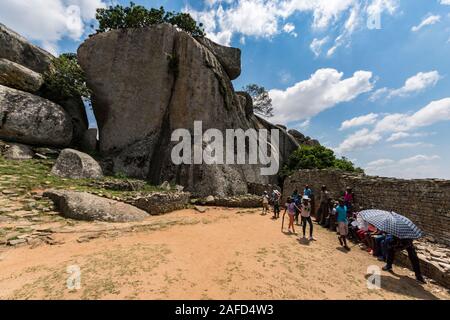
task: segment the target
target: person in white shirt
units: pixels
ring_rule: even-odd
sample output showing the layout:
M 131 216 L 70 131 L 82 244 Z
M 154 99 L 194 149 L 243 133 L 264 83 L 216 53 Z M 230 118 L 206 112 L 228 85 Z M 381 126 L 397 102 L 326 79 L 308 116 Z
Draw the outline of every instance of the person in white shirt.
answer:
M 307 195 L 302 198 L 302 203 L 300 209 L 300 213 L 302 221 L 303 231 L 303 239 L 307 238 L 305 237 L 306 232 L 306 223 L 308 223 L 310 227 L 309 230 L 309 239 L 310 241 L 314 240 L 313 235 L 313 224 L 311 218 L 311 208 L 310 199 Z

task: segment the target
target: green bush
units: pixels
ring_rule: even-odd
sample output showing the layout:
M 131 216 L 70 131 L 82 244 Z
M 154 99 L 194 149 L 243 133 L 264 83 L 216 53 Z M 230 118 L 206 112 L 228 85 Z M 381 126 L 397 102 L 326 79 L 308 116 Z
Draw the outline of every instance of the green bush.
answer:
M 65 53 L 53 59 L 51 69 L 44 74 L 44 89 L 46 97 L 50 98 L 73 97 L 81 97 L 89 99 L 91 94 L 90 90 L 87 88 L 84 73 L 77 61 L 76 54 L 72 53 Z
M 99 24 L 97 31 L 97 33 L 105 32 L 109 30 L 131 28 L 139 28 L 146 27 L 162 23 L 169 23 L 187 32 L 193 36 L 201 37 L 205 36 L 203 25 L 198 23 L 187 13 L 166 12 L 164 8 L 154 9 L 156 8 L 147 9 L 143 6 L 134 4 L 132 1 L 130 5 L 126 7 L 119 5 L 102 8 L 97 9 L 96 18 Z
M 288 176 L 294 171 L 301 169 L 320 169 L 335 168 L 350 172 L 356 172 L 361 173 L 365 172 L 361 168 L 355 167 L 353 163 L 344 157 L 340 159 L 336 157 L 333 151 L 323 146 L 302 146 L 289 156 L 287 164 L 283 168 L 281 172 L 281 176 Z

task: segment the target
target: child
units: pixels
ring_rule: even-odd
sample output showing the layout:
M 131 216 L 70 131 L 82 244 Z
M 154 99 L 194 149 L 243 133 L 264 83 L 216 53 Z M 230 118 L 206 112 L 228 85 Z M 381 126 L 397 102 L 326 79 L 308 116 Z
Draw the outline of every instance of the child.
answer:
M 262 201 L 262 215 L 266 215 L 268 213 L 269 207 L 269 199 L 268 192 L 266 191 L 264 191 L 264 193 Z
M 350 249 L 347 245 L 346 239 L 348 232 L 348 223 L 347 212 L 347 208 L 344 204 L 344 200 L 340 198 L 339 203 L 339 205 L 334 209 L 336 213 L 336 220 L 338 224 L 339 235 L 338 239 L 340 243 L 344 248 L 348 250 Z
M 286 204 L 286 208 L 284 214 L 288 211 L 289 221 L 288 231 L 291 232 L 291 228 L 292 226 L 292 231 L 295 235 L 294 222 L 294 220 L 296 212 L 296 210 L 300 210 L 295 203 L 291 197 L 289 197 Z
M 313 235 L 313 226 L 311 218 L 311 207 L 310 202 L 309 204 L 310 198 L 307 196 L 302 197 L 303 201 L 300 208 L 300 212 L 302 221 L 303 231 L 303 239 L 305 239 L 306 223 L 308 223 L 310 227 L 309 232 L 310 238 L 309 236 L 309 241 L 310 241 L 314 240 Z

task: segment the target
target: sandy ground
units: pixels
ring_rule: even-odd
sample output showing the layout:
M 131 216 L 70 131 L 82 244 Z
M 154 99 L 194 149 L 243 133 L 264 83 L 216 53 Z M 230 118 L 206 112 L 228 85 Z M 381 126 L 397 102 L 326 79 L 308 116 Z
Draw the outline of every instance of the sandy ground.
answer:
M 381 290 L 368 290 L 366 280 L 368 267 L 372 264 L 381 268 L 383 264 L 353 244 L 350 253 L 340 249 L 336 235 L 314 224 L 316 241 L 299 241 L 297 236 L 280 232 L 281 220 L 275 221 L 254 210 L 209 208 L 206 213 L 201 214 L 193 210 L 183 210 L 160 217 L 151 217 L 161 226 L 166 221 L 182 221 L 186 223 L 169 223 L 163 228 L 137 229 L 133 232 L 120 232 L 106 235 L 83 243 L 76 242 L 81 233 L 89 234 L 89 223 L 83 224 L 87 229 L 81 231 L 55 234 L 56 238 L 64 243 L 57 245 L 42 245 L 32 249 L 28 246 L 0 250 L 0 299 L 268 299 L 450 299 L 450 292 L 434 284 L 418 285 L 410 271 L 400 267 L 394 267 L 395 274 L 381 272 Z M 76 265 L 81 269 L 81 289 L 69 290 L 66 283 L 69 276 L 67 266 Z

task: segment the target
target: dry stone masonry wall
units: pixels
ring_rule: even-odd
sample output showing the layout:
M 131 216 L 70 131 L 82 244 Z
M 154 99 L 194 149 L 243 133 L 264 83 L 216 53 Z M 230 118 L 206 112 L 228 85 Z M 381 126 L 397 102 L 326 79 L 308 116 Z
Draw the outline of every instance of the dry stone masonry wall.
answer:
M 284 187 L 284 197 L 288 196 L 296 189 L 303 190 L 304 184 L 309 184 L 318 197 L 321 185 L 326 185 L 335 199 L 341 197 L 347 186 L 352 187 L 356 197 L 356 205 L 365 209 L 375 208 L 394 211 L 407 217 L 415 223 L 425 232 L 427 237 L 450 246 L 450 181 L 433 179 L 423 180 L 408 180 L 360 175 L 347 173 L 337 170 L 300 170 L 285 180 Z

